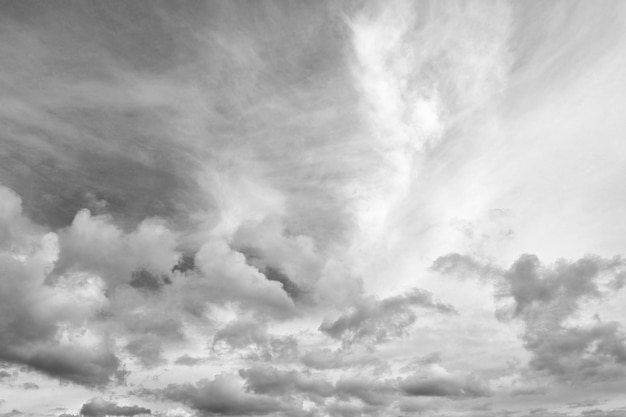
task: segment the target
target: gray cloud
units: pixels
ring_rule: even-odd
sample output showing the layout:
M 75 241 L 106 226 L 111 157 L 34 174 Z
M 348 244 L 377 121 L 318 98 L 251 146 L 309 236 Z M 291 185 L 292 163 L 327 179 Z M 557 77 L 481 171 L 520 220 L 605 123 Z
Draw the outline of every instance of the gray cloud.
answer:
M 470 256 L 464 255 L 457 253 L 452 253 L 438 257 L 433 263 L 429 269 L 446 274 L 456 274 L 465 277 L 468 275 L 483 277 L 488 276 L 493 272 L 498 272 L 498 269 L 493 270 L 491 265 L 478 261 Z
M 143 289 L 147 291 L 157 291 L 163 287 L 164 285 L 171 284 L 171 281 L 168 276 L 164 274 L 158 275 L 152 273 L 144 269 L 140 269 L 132 272 L 131 279 L 129 284 L 134 288 Z
M 104 399 L 98 397 L 90 400 L 81 407 L 80 414 L 81 416 L 90 417 L 119 416 L 130 416 L 151 414 L 151 410 L 144 407 L 136 406 L 121 406 L 116 403 L 103 400 Z
M 620 408 L 606 410 L 602 409 L 594 409 L 582 411 L 579 415 L 579 417 L 621 417 L 626 414 L 626 410 L 625 406 Z
M 163 349 L 161 345 L 161 340 L 158 336 L 152 335 L 135 336 L 126 346 L 126 350 L 136 358 L 142 366 L 150 368 L 164 363 L 165 361 L 162 355 Z
M 497 315 L 502 319 L 516 318 L 523 321 L 526 328 L 522 337 L 525 346 L 533 355 L 529 363 L 532 369 L 550 374 L 564 380 L 600 380 L 623 376 L 626 371 L 626 337 L 619 323 L 613 322 L 578 325 L 567 324 L 566 320 L 575 315 L 583 302 L 603 299 L 612 296 L 619 288 L 614 285 L 615 276 L 621 276 L 626 265 L 622 258 L 605 259 L 595 256 L 588 256 L 573 262 L 561 260 L 550 266 L 544 266 L 535 255 L 521 255 L 508 270 L 478 261 L 466 256 L 452 254 L 437 259 L 432 268 L 443 273 L 462 272 L 469 274 L 480 274 L 491 281 L 496 289 L 495 296 L 498 303 Z
M 338 380 L 335 386 L 335 396 L 341 400 L 346 400 L 352 398 L 356 398 L 360 400 L 365 404 L 370 406 L 383 408 L 391 403 L 397 390 L 393 381 L 377 380 L 361 377 L 349 377 Z
M 215 333 L 212 344 L 213 351 L 224 344 L 234 351 L 240 351 L 247 357 L 251 359 L 257 358 L 258 359 L 279 361 L 282 360 L 291 360 L 298 356 L 298 342 L 296 338 L 292 336 L 277 336 L 268 334 L 266 324 L 256 321 L 248 319 L 240 319 L 231 322 Z
M 333 338 L 342 340 L 347 343 L 366 341 L 366 342 L 379 343 L 405 335 L 407 328 L 415 322 L 417 317 L 413 310 L 414 306 L 437 311 L 443 313 L 454 313 L 455 311 L 452 306 L 435 301 L 430 293 L 419 289 L 414 289 L 406 294 L 378 300 L 363 300 L 350 310 L 334 320 L 327 320 L 322 323 L 319 330 Z
M 184 403 L 205 415 L 264 415 L 290 410 L 289 406 L 278 399 L 263 395 L 249 394 L 242 390 L 237 377 L 230 375 L 218 375 L 212 380 L 204 379 L 194 385 L 190 384 L 171 384 L 159 392 L 166 399 Z
M 257 366 L 252 368 L 239 371 L 239 373 L 246 381 L 246 386 L 248 390 L 257 394 L 265 394 L 277 396 L 284 396 L 294 392 L 306 394 L 313 397 L 328 397 L 334 394 L 334 389 L 333 384 L 318 377 L 298 372 L 294 370 L 286 371 L 267 366 Z
M 174 364 L 178 365 L 187 366 L 193 366 L 202 362 L 206 359 L 202 358 L 189 356 L 188 353 L 177 358 L 174 362 Z
M 54 340 L 59 328 L 54 317 L 39 316 L 28 301 L 32 294 L 28 292 L 30 288 L 22 285 L 28 282 L 32 283 L 33 278 L 21 263 L 0 256 L 0 263 L 2 267 L 0 283 L 0 310 L 4 319 L 0 325 L 0 358 L 6 361 L 25 365 L 53 377 L 87 385 L 100 385 L 108 383 L 112 378 L 124 378 L 120 362 L 113 352 L 105 344 L 96 349 L 84 349 L 79 347 L 61 346 Z M 41 293 L 46 294 L 41 282 Z
M 327 348 L 310 350 L 304 353 L 299 360 L 306 366 L 315 369 L 321 370 L 357 368 L 368 368 L 374 374 L 384 373 L 389 370 L 390 364 L 373 353 L 365 345 L 360 351 L 357 346 L 352 346 L 350 350 L 340 349 L 331 350 Z
M 410 396 L 422 397 L 480 397 L 489 396 L 491 392 L 488 386 L 487 386 L 477 378 L 473 376 L 462 377 L 449 375 L 414 375 L 403 380 L 400 384 L 400 389 L 406 394 Z

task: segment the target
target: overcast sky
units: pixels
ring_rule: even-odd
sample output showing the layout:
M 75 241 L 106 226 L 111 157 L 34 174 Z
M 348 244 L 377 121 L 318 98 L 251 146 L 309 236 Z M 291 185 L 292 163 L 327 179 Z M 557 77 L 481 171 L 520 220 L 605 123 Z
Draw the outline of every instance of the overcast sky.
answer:
M 0 0 L 0 417 L 144 416 L 169 417 L 244 416 L 295 417 L 419 416 L 446 417 L 626 417 L 626 116 L 626 2 L 617 1 L 340 1 Z

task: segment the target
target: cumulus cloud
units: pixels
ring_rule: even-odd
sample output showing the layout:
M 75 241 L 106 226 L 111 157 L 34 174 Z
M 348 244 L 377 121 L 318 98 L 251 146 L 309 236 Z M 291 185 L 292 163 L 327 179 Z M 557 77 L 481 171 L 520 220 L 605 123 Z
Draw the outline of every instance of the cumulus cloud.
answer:
M 206 280 L 207 290 L 212 292 L 213 299 L 217 302 L 225 302 L 230 301 L 237 302 L 242 308 L 253 309 L 272 316 L 283 317 L 293 316 L 296 312 L 293 302 L 283 288 L 282 283 L 267 280 L 265 276 L 257 269 L 247 264 L 244 255 L 231 249 L 226 242 L 219 240 L 206 242 L 196 255 L 195 265 Z
M 124 374 L 120 361 L 112 350 L 106 336 L 94 334 L 91 341 L 81 342 L 79 338 L 72 342 L 72 331 L 82 331 L 82 321 L 102 305 L 100 300 L 89 293 L 90 282 L 86 282 L 81 293 L 81 287 L 48 286 L 44 284 L 47 273 L 54 267 L 59 251 L 57 236 L 53 234 L 33 233 L 27 228 L 15 228 L 29 222 L 21 217 L 19 197 L 5 187 L 0 187 L 1 198 L 4 202 L 2 223 L 4 228 L 11 230 L 11 251 L 0 254 L 1 274 L 0 285 L 0 310 L 4 319 L 0 323 L 0 358 L 9 362 L 25 365 L 53 377 L 86 385 L 103 385 L 114 379 L 123 378 Z M 23 246 L 22 242 L 32 242 L 33 248 Z
M 175 251 L 176 237 L 160 219 L 146 219 L 131 233 L 126 233 L 115 224 L 110 215 L 93 215 L 87 210 L 81 210 L 76 215 L 71 225 L 59 235 L 60 256 L 55 266 L 54 275 L 61 275 L 69 271 L 76 270 L 93 272 L 105 279 L 108 288 L 112 289 L 122 284 L 134 283 L 135 286 L 146 286 L 149 279 L 156 280 L 156 277 L 149 278 L 146 274 L 167 274 L 178 260 L 179 254 Z

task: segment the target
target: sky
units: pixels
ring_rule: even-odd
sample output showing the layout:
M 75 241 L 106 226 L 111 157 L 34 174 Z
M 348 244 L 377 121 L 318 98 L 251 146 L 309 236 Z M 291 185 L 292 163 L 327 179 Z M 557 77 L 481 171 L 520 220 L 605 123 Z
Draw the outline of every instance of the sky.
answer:
M 0 417 L 154 416 L 159 417 L 257 416 L 280 417 L 617 417 L 626 416 L 626 141 L 626 3 L 619 1 L 486 1 L 338 0 L 332 1 L 0 0 Z

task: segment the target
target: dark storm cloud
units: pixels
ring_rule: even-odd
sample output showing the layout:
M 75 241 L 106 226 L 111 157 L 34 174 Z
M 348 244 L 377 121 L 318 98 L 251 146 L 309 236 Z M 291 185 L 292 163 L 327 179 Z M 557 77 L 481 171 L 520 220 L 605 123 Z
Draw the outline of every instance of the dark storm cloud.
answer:
M 319 330 L 333 338 L 342 340 L 347 343 L 351 343 L 363 341 L 379 343 L 405 335 L 407 328 L 415 322 L 417 317 L 413 310 L 414 306 L 449 314 L 456 312 L 452 306 L 435 301 L 430 293 L 419 289 L 414 289 L 406 294 L 378 300 L 373 299 L 363 300 L 350 310 L 334 320 L 327 320 L 322 323 Z
M 263 395 L 258 395 L 246 393 L 239 384 L 239 378 L 231 375 L 218 375 L 212 380 L 204 379 L 194 385 L 190 384 L 171 384 L 158 392 L 163 398 L 184 403 L 204 415 L 263 415 L 280 412 L 287 411 L 291 408 L 279 399 Z
M 93 398 L 86 403 L 81 407 L 80 414 L 81 416 L 90 417 L 119 416 L 131 416 L 151 414 L 151 410 L 140 406 L 121 406 L 116 403 L 103 400 L 102 398 Z
M 626 335 L 618 322 L 602 322 L 597 319 L 595 323 L 584 325 L 569 325 L 565 321 L 578 312 L 582 302 L 601 300 L 614 294 L 620 287 L 614 285 L 615 279 L 623 274 L 625 263 L 621 258 L 606 259 L 595 256 L 588 256 L 573 262 L 561 260 L 550 266 L 544 266 L 535 255 L 523 255 L 507 270 L 460 255 L 452 254 L 438 259 L 432 268 L 442 272 L 458 271 L 470 274 L 482 274 L 492 281 L 496 289 L 495 296 L 499 305 L 497 313 L 501 319 L 517 318 L 523 321 L 526 330 L 522 336 L 525 346 L 533 355 L 529 363 L 530 367 L 568 381 L 577 380 L 596 380 L 609 379 L 624 375 L 626 371 Z

